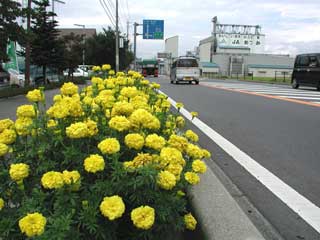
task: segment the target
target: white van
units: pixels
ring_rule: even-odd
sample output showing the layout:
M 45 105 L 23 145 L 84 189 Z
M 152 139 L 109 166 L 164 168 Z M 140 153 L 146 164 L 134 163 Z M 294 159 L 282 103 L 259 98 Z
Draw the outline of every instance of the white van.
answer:
M 172 83 L 176 83 L 176 84 L 180 81 L 192 83 L 193 81 L 197 84 L 199 84 L 200 74 L 200 70 L 198 62 L 196 58 L 192 57 L 180 57 L 174 61 L 171 67 L 170 78 L 170 82 Z

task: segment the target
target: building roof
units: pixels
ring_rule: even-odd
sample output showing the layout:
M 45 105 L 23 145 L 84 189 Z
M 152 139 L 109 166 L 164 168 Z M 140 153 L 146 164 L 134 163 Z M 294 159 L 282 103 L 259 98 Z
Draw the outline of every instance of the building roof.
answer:
M 293 69 L 293 66 L 281 65 L 273 65 L 257 64 L 248 64 L 248 68 L 258 68 L 273 69 Z
M 206 68 L 219 68 L 219 65 L 215 63 L 211 62 L 200 62 L 200 66 Z
M 61 28 L 56 29 L 59 31 L 59 36 L 62 37 L 70 34 L 73 33 L 76 35 L 85 35 L 87 39 L 88 38 L 93 37 L 95 34 L 96 36 L 96 30 L 97 29 L 93 28 Z
M 218 46 L 218 48 L 223 49 L 243 49 L 250 50 L 250 48 L 249 47 L 239 46 Z

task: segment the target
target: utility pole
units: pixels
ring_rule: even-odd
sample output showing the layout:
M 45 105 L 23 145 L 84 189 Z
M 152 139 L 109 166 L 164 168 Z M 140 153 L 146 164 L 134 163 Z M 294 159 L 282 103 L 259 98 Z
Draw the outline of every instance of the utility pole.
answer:
M 85 25 L 79 24 L 73 24 L 76 26 L 82 27 L 83 31 L 83 43 L 82 58 L 82 64 L 84 68 L 85 62 L 85 48 L 86 38 L 85 29 Z M 83 70 L 83 74 L 84 76 L 84 72 Z
M 137 46 L 136 42 L 136 38 L 138 35 L 142 35 L 138 33 L 137 32 L 137 26 L 141 26 L 143 24 L 139 24 L 135 22 L 134 23 L 134 69 L 135 71 L 137 67 L 136 64 L 136 44 Z
M 127 42 L 129 39 L 129 26 L 130 22 L 128 20 L 127 22 Z
M 31 6 L 32 0 L 28 0 L 27 9 L 27 38 L 25 52 L 25 86 L 29 86 L 30 84 L 30 58 L 31 52 L 30 39 L 31 15 L 31 10 L 32 12 Z
M 120 71 L 119 70 L 119 26 L 118 26 L 119 24 L 118 17 L 119 19 L 118 14 L 118 0 L 116 0 L 116 60 L 115 58 L 116 72 Z

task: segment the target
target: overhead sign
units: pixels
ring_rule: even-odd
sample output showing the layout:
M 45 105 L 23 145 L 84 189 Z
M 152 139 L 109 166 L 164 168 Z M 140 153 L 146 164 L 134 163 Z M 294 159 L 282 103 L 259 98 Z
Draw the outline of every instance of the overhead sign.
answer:
M 143 39 L 164 40 L 164 20 L 143 20 Z
M 165 52 L 159 52 L 157 55 L 158 58 L 165 58 L 166 59 L 171 58 L 171 53 Z
M 9 57 L 9 62 L 6 62 L 4 66 L 5 70 L 12 69 L 18 70 L 18 63 L 16 51 L 16 47 L 15 42 L 12 41 L 11 40 L 7 46 L 7 53 Z

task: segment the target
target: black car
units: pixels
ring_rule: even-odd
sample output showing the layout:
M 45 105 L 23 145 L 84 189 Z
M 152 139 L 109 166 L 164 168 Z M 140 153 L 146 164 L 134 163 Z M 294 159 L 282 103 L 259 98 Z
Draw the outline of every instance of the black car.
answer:
M 10 85 L 10 75 L 7 71 L 2 68 L 1 64 L 0 63 L 0 87 L 5 87 Z
M 293 88 L 297 89 L 300 86 L 307 86 L 316 87 L 318 91 L 319 89 L 320 91 L 320 53 L 317 53 L 313 54 L 305 54 L 297 55 L 295 60 L 294 69 L 292 75 L 292 79 L 291 83 Z

